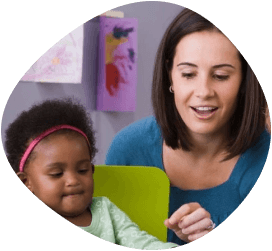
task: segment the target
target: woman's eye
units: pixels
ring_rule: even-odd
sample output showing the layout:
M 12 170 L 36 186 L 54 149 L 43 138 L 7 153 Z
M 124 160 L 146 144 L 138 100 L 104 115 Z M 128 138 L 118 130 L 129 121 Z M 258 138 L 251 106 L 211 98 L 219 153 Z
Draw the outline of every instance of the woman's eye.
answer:
M 214 78 L 220 81 L 223 81 L 229 79 L 229 75 L 214 75 Z
M 197 75 L 194 73 L 182 73 L 182 77 L 183 77 L 187 79 L 191 79 Z

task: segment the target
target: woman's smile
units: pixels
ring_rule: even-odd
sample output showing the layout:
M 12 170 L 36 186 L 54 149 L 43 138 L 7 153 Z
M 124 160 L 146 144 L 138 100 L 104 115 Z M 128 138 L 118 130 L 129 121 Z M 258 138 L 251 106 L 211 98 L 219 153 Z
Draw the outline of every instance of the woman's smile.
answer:
M 191 107 L 191 108 L 195 114 L 196 117 L 200 119 L 208 119 L 212 118 L 214 114 L 215 114 L 218 109 L 218 107 L 210 106 L 199 106 L 197 107 Z

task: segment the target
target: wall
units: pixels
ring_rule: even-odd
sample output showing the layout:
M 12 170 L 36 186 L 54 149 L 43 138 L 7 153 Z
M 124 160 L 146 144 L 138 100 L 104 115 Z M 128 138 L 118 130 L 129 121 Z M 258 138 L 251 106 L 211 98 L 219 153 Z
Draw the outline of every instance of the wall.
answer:
M 152 114 L 151 98 L 151 88 L 153 67 L 156 51 L 164 32 L 173 19 L 184 7 L 164 2 L 140 2 L 127 5 L 116 8 L 115 10 L 123 11 L 126 17 L 138 18 L 138 72 L 137 95 L 137 107 L 135 112 L 103 112 L 95 110 L 96 95 L 97 63 L 97 52 L 99 28 L 99 18 L 97 17 L 84 24 L 84 40 L 82 84 L 35 83 L 31 82 L 19 82 L 13 91 L 8 101 L 3 115 L 1 131 L 2 135 L 2 140 L 4 143 L 5 137 L 4 132 L 8 126 L 17 116 L 22 111 L 27 109 L 34 103 L 42 101 L 51 98 L 61 98 L 67 96 L 73 96 L 80 100 L 87 106 L 90 111 L 96 133 L 97 147 L 99 151 L 95 159 L 95 164 L 103 164 L 107 150 L 111 141 L 116 133 L 125 126 L 141 118 Z

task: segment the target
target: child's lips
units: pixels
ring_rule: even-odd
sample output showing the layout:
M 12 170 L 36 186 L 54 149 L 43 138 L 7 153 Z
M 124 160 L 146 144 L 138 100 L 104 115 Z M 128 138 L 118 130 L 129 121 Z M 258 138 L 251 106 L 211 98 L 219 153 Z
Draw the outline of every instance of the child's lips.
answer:
M 80 195 L 83 194 L 83 191 L 79 191 L 81 192 L 75 192 L 64 194 L 63 197 L 75 197 Z

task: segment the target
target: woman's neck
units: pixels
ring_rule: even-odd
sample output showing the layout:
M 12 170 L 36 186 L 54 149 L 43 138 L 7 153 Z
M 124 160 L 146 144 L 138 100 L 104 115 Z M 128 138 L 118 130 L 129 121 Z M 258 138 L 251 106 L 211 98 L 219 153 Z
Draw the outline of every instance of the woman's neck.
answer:
M 226 154 L 227 154 L 226 148 L 228 140 L 227 141 L 228 134 L 226 130 L 225 132 L 221 132 L 220 134 L 213 133 L 215 134 L 205 134 L 191 133 L 190 136 L 193 147 L 191 151 L 191 153 L 199 158 L 202 157 L 213 158 L 217 156 L 222 156 Z

